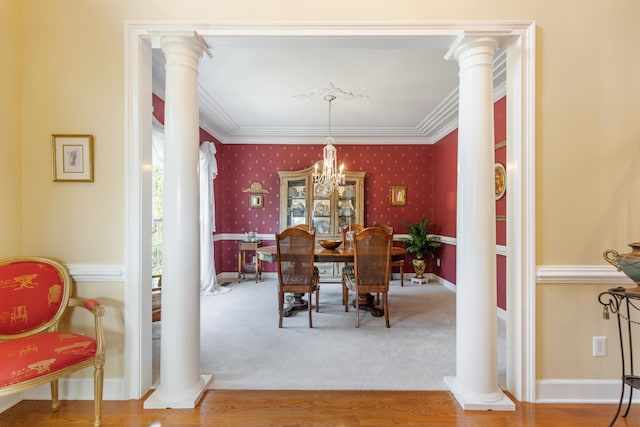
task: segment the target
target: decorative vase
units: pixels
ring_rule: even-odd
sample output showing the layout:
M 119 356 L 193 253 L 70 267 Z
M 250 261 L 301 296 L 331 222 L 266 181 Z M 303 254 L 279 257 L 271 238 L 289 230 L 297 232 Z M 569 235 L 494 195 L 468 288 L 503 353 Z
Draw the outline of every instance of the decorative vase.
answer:
M 603 256 L 605 260 L 617 268 L 617 270 L 622 272 L 638 285 L 633 291 L 640 292 L 640 242 L 637 242 L 628 244 L 632 249 L 630 253 L 620 254 L 616 251 L 611 249 L 604 251 Z
M 413 265 L 416 276 L 415 277 L 419 279 L 421 279 L 425 276 L 423 276 L 426 266 L 426 261 L 422 258 L 414 258 L 413 261 Z

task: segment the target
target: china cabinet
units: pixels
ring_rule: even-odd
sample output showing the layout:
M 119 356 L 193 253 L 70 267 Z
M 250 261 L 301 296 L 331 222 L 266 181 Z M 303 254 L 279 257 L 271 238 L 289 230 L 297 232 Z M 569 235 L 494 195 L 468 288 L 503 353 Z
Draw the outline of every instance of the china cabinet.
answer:
M 340 186 L 331 193 L 323 192 L 321 186 L 313 184 L 312 176 L 313 166 L 299 171 L 279 171 L 280 183 L 280 231 L 299 224 L 307 224 L 316 231 L 316 242 L 325 239 L 342 239 L 342 228 L 350 224 L 364 224 L 364 182 L 365 172 L 353 172 L 345 171 L 345 184 Z M 321 275 L 321 281 L 340 281 L 342 264 L 328 263 L 316 263 Z

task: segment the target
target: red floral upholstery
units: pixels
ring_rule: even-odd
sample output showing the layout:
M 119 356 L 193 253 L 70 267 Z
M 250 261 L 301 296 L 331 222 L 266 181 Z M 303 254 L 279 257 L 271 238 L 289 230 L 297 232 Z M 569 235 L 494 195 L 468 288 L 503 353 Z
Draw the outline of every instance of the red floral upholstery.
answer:
M 65 307 L 61 304 L 67 300 L 69 291 L 61 274 L 53 265 L 34 261 L 20 261 L 4 265 L 0 270 L 0 335 L 14 335 L 38 329 L 57 317 Z
M 89 366 L 94 365 L 94 399 L 95 405 L 94 426 L 101 425 L 101 408 L 103 381 L 103 368 L 105 359 L 104 336 L 100 320 L 104 310 L 98 301 L 70 297 L 73 282 L 65 267 L 55 260 L 33 257 L 20 257 L 0 260 L 0 397 L 25 390 L 32 387 L 51 382 L 52 408 L 55 412 L 59 408 L 58 395 L 58 378 Z M 58 324 L 68 307 L 79 307 L 93 314 L 96 334 L 92 337 L 69 332 L 58 332 Z
M 45 374 L 49 374 L 93 358 L 96 350 L 96 340 L 83 335 L 68 333 L 51 332 L 13 340 L 0 343 L 0 387 L 27 381 Z

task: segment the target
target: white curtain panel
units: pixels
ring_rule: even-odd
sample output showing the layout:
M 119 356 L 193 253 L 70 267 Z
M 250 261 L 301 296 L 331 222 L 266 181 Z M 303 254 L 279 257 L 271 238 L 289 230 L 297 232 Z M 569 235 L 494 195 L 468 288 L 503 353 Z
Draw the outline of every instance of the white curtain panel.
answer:
M 214 261 L 213 234 L 215 231 L 215 207 L 214 188 L 213 181 L 216 177 L 218 172 L 217 163 L 215 156 L 216 152 L 215 146 L 211 141 L 206 141 L 200 144 L 200 248 L 200 285 L 201 295 L 211 295 L 226 292 L 231 289 L 220 286 L 217 281 Z

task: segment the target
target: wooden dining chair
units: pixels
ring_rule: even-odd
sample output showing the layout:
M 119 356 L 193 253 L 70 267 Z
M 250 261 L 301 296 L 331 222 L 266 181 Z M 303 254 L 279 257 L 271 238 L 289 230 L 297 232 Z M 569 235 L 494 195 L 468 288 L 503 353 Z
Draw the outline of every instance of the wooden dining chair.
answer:
M 353 262 L 345 262 L 343 267 L 341 276 L 342 284 L 342 297 L 343 305 L 345 305 L 345 313 L 348 309 L 347 305 L 348 303 L 346 284 L 347 276 L 353 275 Z M 348 234 L 346 233 L 352 232 L 356 233 L 365 229 L 365 226 L 360 224 L 353 224 L 343 227 L 342 230 L 343 248 L 349 248 L 347 241 Z M 352 249 L 353 245 L 353 241 L 349 241 Z
M 356 327 L 359 327 L 359 318 L 360 298 L 361 294 L 374 293 L 382 293 L 383 306 L 386 328 L 390 327 L 389 319 L 388 298 L 389 283 L 391 266 L 391 255 L 392 239 L 389 233 L 378 227 L 368 227 L 356 234 L 354 238 L 354 276 L 348 276 L 347 283 L 347 289 L 355 293 L 356 311 Z
M 401 286 L 404 286 L 404 266 L 405 262 L 403 258 L 402 260 L 393 261 L 392 259 L 391 264 L 392 269 L 395 267 L 399 267 Z M 379 227 L 383 229 L 393 236 L 394 232 L 394 228 L 388 224 L 384 223 L 379 223 L 381 224 L 376 224 L 376 227 Z
M 315 231 L 308 231 L 294 227 L 286 229 L 281 233 L 276 234 L 276 255 L 278 282 L 279 329 L 282 327 L 284 312 L 284 293 L 309 294 L 308 308 L 309 328 L 312 328 L 312 298 L 314 291 L 316 295 L 316 311 L 319 311 L 319 276 L 314 267 Z
M 307 231 L 312 231 L 312 228 L 307 224 L 298 224 L 292 227 L 294 228 L 301 229 Z

